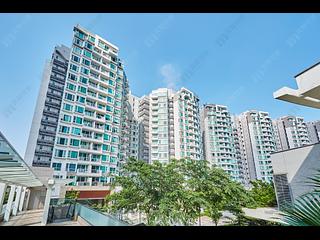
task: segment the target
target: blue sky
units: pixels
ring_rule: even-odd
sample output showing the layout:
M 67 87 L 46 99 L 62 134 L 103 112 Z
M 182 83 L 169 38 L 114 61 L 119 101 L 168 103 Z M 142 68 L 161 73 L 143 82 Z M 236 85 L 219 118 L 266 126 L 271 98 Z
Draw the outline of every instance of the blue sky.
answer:
M 0 129 L 17 149 L 20 154 L 24 155 L 45 61 L 50 58 L 54 46 L 58 44 L 71 45 L 73 25 L 79 24 L 115 44 L 120 48 L 120 57 L 124 60 L 127 74 L 132 92 L 140 97 L 154 89 L 167 86 L 177 88 L 184 86 L 195 92 L 200 98 L 202 103 L 214 103 L 227 105 L 232 113 L 237 114 L 250 109 L 268 111 L 273 119 L 288 114 L 303 116 L 307 120 L 320 119 L 320 111 L 280 101 L 273 99 L 273 92 L 283 86 L 297 87 L 293 76 L 320 60 L 320 37 L 319 26 L 320 16 L 316 14 L 0 14 L 0 48 L 2 55 L 0 66 L 1 93 L 0 98 Z

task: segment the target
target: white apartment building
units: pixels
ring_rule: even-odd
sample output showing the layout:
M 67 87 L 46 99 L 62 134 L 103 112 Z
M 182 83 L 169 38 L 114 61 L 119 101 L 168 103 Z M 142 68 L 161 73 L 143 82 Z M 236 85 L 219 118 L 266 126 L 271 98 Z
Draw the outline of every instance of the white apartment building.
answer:
M 319 142 L 320 140 L 320 120 L 316 121 L 308 122 L 305 124 L 307 125 L 308 135 L 310 143 L 310 144 L 314 144 Z
M 276 140 L 277 144 L 277 151 L 285 150 L 299 147 L 307 145 L 311 144 L 310 143 L 310 142 L 308 134 L 308 130 L 307 126 L 302 117 L 289 116 L 285 116 L 273 121 L 273 124 L 275 128 L 275 134 L 277 138 Z
M 276 147 L 274 138 L 272 122 L 267 112 L 253 110 L 247 111 L 234 118 L 237 126 L 242 129 L 237 131 L 240 136 L 240 140 L 244 142 L 239 144 L 241 147 L 242 143 L 244 148 L 243 155 L 247 163 L 249 175 L 250 180 L 258 179 L 269 182 L 272 180 L 272 167 L 270 158 L 270 154 L 275 151 Z
M 121 61 L 118 56 L 119 48 L 97 35 L 91 33 L 79 26 L 75 26 L 74 31 L 72 49 L 62 103 L 54 147 L 53 158 L 51 164 L 56 178 L 68 179 L 72 179 L 72 185 L 83 186 L 99 186 L 107 184 L 113 180 L 113 175 L 118 173 L 119 162 L 127 157 L 120 147 L 124 147 L 123 142 L 128 143 L 129 136 L 124 135 L 130 129 L 129 124 L 124 118 L 128 110 L 127 98 L 128 92 L 128 82 Z
M 236 181 L 241 182 L 239 169 L 238 162 L 239 160 L 237 155 L 240 155 L 240 151 L 237 152 L 238 145 L 236 148 L 235 138 L 239 136 L 234 133 L 234 129 L 232 123 L 231 117 L 228 109 L 226 106 L 214 104 L 205 104 L 201 110 L 201 119 L 202 131 L 204 147 L 204 153 L 205 159 L 209 162 L 211 166 L 216 166 L 222 169 L 228 173 L 231 178 Z
M 192 92 L 185 88 L 181 88 L 179 91 L 175 92 L 171 89 L 163 88 L 159 88 L 159 89 L 152 91 L 149 97 L 149 131 L 150 153 L 150 163 L 156 160 L 163 163 L 167 163 L 172 158 L 178 159 L 185 158 L 189 158 L 199 160 L 202 158 L 202 151 L 200 125 L 199 98 Z
M 130 106 L 129 120 L 130 126 L 130 136 L 129 157 L 132 157 L 136 159 L 139 159 L 140 135 L 139 137 L 140 133 L 141 124 L 138 116 L 139 108 L 139 103 L 140 99 L 136 96 L 135 96 L 130 92 L 129 91 L 128 99 Z

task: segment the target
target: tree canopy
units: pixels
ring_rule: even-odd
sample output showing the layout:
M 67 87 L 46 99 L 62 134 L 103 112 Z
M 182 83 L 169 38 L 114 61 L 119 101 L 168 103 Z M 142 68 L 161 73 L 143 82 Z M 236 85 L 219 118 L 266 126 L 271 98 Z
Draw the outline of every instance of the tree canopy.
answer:
M 115 192 L 107 197 L 108 207 L 109 211 L 114 212 L 123 211 L 124 213 L 129 212 L 140 212 L 146 215 L 148 225 L 192 225 L 202 214 L 206 214 L 217 224 L 222 215 L 222 211 L 228 210 L 238 217 L 241 217 L 243 207 L 253 200 L 248 195 L 242 185 L 232 180 L 222 169 L 214 167 L 210 167 L 206 161 L 192 160 L 188 159 L 172 160 L 166 164 L 162 164 L 156 161 L 152 164 L 148 164 L 142 161 L 131 158 L 124 165 L 122 169 L 121 176 L 116 177 L 113 187 L 121 187 L 120 191 Z

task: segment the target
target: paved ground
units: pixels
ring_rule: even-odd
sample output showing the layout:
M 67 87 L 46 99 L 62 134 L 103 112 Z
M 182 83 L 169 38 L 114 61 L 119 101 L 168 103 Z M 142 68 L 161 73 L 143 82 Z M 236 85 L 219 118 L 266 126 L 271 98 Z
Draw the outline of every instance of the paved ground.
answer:
M 41 222 L 43 214 L 43 209 L 39 209 L 35 210 L 30 210 L 22 212 L 21 212 L 16 216 L 11 216 L 8 222 L 4 222 L 0 223 L 0 226 L 41 226 Z M 59 222 L 47 224 L 46 226 L 84 226 L 89 225 L 79 221 L 62 221 L 64 222 Z
M 43 209 L 37 209 L 35 210 L 30 210 L 18 213 L 18 215 L 16 216 L 11 216 L 8 222 L 4 222 L 0 223 L 0 226 L 40 226 L 41 224 L 42 217 L 43 213 Z

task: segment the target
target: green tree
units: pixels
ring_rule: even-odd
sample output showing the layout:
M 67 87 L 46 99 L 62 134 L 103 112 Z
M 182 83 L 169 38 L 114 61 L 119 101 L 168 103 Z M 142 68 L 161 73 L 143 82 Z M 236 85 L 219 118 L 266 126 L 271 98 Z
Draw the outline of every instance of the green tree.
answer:
M 108 209 L 112 212 L 116 212 L 121 211 L 125 213 L 131 211 L 145 213 L 148 225 L 176 225 L 174 224 L 189 225 L 194 224 L 196 220 L 204 213 L 210 217 L 217 224 L 224 210 L 228 210 L 240 216 L 243 208 L 247 202 L 247 196 L 245 189 L 238 183 L 232 181 L 226 173 L 221 169 L 214 167 L 210 168 L 207 162 L 187 159 L 172 160 L 167 164 L 162 164 L 158 162 L 151 164 L 146 164 L 145 162 L 133 159 L 129 159 L 122 169 L 121 176 L 117 177 L 113 187 L 121 187 L 121 191 L 112 194 L 106 198 L 108 205 Z
M 71 190 L 72 191 L 67 191 L 65 195 L 65 198 L 68 199 L 77 199 L 79 196 L 80 191 L 79 193 L 79 191 Z
M 249 192 L 250 196 L 254 199 L 255 204 L 252 205 L 252 207 L 274 207 L 277 205 L 275 192 L 274 187 L 272 181 L 271 183 L 265 182 L 261 180 L 253 180 L 255 181 L 251 181 L 252 187 L 252 188 Z

